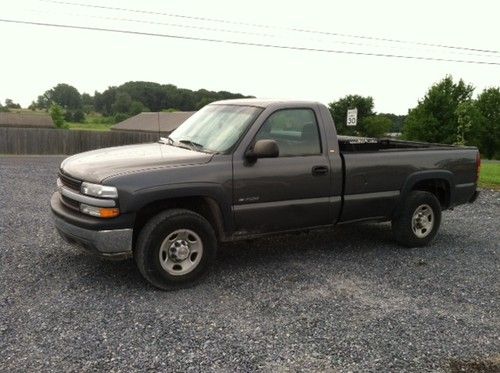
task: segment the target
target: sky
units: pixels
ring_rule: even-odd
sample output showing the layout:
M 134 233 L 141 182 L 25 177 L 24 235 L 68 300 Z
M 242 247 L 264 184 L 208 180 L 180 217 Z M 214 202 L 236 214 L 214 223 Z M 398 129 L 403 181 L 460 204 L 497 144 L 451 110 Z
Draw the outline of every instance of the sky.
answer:
M 81 92 L 93 93 L 129 81 L 151 81 L 196 90 L 201 88 L 234 92 L 265 98 L 298 99 L 316 100 L 326 104 L 348 94 L 373 96 L 376 112 L 404 114 L 420 100 L 432 84 L 450 74 L 457 80 L 461 78 L 476 87 L 476 94 L 488 87 L 500 85 L 500 65 L 489 65 L 403 59 L 258 47 L 160 37 L 45 27 L 0 22 L 1 49 L 0 66 L 0 101 L 10 98 L 25 107 L 40 94 L 61 82 L 73 85 Z M 106 28 L 172 35 L 294 47 L 482 61 L 500 62 L 500 54 L 416 45 L 415 42 L 500 51 L 500 2 L 496 0 L 370 1 L 351 0 L 347 1 L 284 1 L 184 0 L 180 1 L 158 0 L 107 0 L 62 0 L 83 4 L 122 8 L 129 10 L 103 9 L 37 0 L 3 0 L 0 18 L 38 22 Z M 365 37 L 395 39 L 412 43 L 386 42 Z M 333 35 L 324 33 L 356 35 L 364 38 Z M 209 21 L 205 18 L 215 18 L 224 22 Z M 205 19 L 185 18 L 178 15 Z

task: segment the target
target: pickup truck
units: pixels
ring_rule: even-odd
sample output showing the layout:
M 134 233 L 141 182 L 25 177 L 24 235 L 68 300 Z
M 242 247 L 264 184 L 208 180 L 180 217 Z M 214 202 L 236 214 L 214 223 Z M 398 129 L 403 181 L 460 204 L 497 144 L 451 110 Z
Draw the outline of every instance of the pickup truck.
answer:
M 133 256 L 140 272 L 149 283 L 165 291 L 191 285 L 204 277 L 215 258 L 218 243 L 292 231 L 302 231 L 361 221 L 391 221 L 395 242 L 412 247 L 427 245 L 439 230 L 442 210 L 475 200 L 480 161 L 477 148 L 392 140 L 337 136 L 336 129 L 328 108 L 317 102 L 239 99 L 214 102 L 204 107 L 165 138 L 156 143 L 132 145 L 101 149 L 71 156 L 62 162 L 57 181 L 58 189 L 51 198 L 51 206 L 57 230 L 67 242 L 81 246 L 105 258 L 124 258 Z

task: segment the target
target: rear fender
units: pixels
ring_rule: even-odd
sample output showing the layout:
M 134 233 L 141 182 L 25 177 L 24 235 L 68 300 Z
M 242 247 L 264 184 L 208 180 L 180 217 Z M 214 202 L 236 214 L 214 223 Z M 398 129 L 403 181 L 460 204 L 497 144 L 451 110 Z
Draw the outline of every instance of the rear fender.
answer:
M 449 189 L 449 205 L 452 206 L 455 199 L 455 184 L 454 177 L 453 173 L 447 170 L 427 170 L 423 171 L 418 171 L 409 175 L 406 179 L 400 191 L 400 196 L 394 210 L 394 214 L 401 210 L 402 205 L 411 191 L 412 191 L 417 184 L 423 181 L 430 180 L 441 180 L 445 181 L 448 185 Z

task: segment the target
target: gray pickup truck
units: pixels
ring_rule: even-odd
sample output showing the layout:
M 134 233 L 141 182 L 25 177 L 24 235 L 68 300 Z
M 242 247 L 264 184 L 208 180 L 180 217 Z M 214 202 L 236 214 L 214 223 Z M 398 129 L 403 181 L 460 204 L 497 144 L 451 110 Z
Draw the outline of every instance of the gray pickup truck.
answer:
M 166 138 L 156 143 L 124 146 L 91 151 L 69 157 L 60 166 L 57 190 L 50 200 L 57 230 L 67 242 L 77 244 L 106 258 L 123 258 L 132 256 L 145 279 L 158 288 L 169 290 L 193 284 L 206 273 L 214 259 L 219 242 L 252 238 L 268 234 L 305 230 L 361 221 L 391 221 L 394 238 L 399 244 L 412 247 L 426 245 L 435 235 L 441 222 L 441 211 L 475 200 L 480 160 L 477 148 L 390 140 L 338 136 L 328 107 L 316 102 L 243 99 L 214 102 L 200 110 Z

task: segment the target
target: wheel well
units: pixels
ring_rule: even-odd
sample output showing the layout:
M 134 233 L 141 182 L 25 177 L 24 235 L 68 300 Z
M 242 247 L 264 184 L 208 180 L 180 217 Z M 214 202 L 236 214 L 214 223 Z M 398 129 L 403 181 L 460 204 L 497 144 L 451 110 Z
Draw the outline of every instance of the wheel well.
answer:
M 442 209 L 448 208 L 450 204 L 450 187 L 448 181 L 441 179 L 428 179 L 417 182 L 413 187 L 412 190 L 425 191 L 434 194 L 439 201 Z
M 167 209 L 178 208 L 186 209 L 197 213 L 204 217 L 212 226 L 219 240 L 224 240 L 224 231 L 222 214 L 218 205 L 211 197 L 197 196 L 195 197 L 187 197 L 158 200 L 150 203 L 139 210 L 136 215 L 133 232 L 133 246 L 134 246 L 139 233 L 150 218 Z

